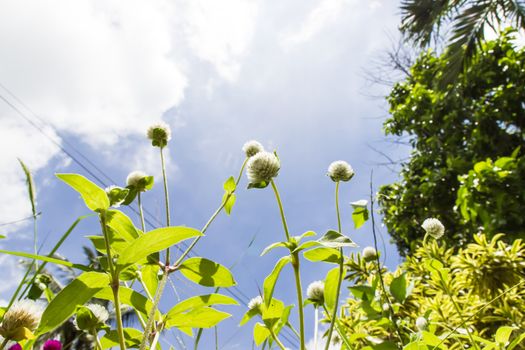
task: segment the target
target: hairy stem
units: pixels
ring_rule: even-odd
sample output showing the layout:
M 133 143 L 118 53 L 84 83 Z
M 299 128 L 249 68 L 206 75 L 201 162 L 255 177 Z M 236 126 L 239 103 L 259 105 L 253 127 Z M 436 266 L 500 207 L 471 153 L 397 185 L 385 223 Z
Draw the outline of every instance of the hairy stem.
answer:
M 270 333 L 272 337 L 280 348 L 282 350 L 286 350 L 285 346 L 283 344 L 278 338 L 273 329 L 269 328 Z
M 111 277 L 111 287 L 113 292 L 115 313 L 116 313 L 117 331 L 121 350 L 126 350 L 123 328 L 121 311 L 120 307 L 119 290 L 120 285 L 118 273 L 115 269 L 112 258 L 111 252 L 111 248 L 108 235 L 106 223 L 106 211 L 100 213 L 100 221 L 104 238 L 106 248 L 108 264 L 109 269 Z
M 329 341 L 332 337 L 333 331 L 337 316 L 339 297 L 343 276 L 344 262 L 343 248 L 341 246 L 339 249 L 340 254 L 339 265 L 339 272 L 336 290 L 336 296 L 335 303 L 328 332 L 327 338 Z M 342 229 L 341 224 L 339 205 L 339 189 L 340 181 L 337 181 L 335 188 L 335 200 L 337 219 L 338 226 L 338 230 L 341 234 Z M 326 343 L 325 350 L 329 350 L 330 343 L 328 340 Z
M 282 202 L 277 188 L 272 178 L 271 183 L 271 185 L 275 195 L 278 205 L 282 222 L 286 237 L 286 238 L 288 242 L 290 241 L 290 237 L 287 222 L 284 213 Z
M 91 333 L 95 340 L 96 344 L 96 349 L 99 350 L 103 350 L 103 348 L 101 344 L 100 340 L 98 336 L 98 333 L 96 329 L 92 329 Z
M 169 196 L 166 171 L 164 155 L 163 151 L 164 147 L 160 147 L 161 166 L 162 168 L 163 182 L 165 199 L 166 219 L 166 226 L 169 227 L 170 225 L 170 215 Z M 169 267 L 170 261 L 170 250 L 168 247 L 166 250 L 166 261 L 165 265 Z
M 314 315 L 314 350 L 317 350 L 318 338 L 318 308 L 319 307 L 315 306 Z
M 138 191 L 137 196 L 138 205 L 139 209 L 139 214 L 141 222 L 142 231 L 145 233 L 146 231 L 145 221 L 144 217 L 142 204 L 141 197 L 141 193 L 142 192 Z
M 155 315 L 162 295 L 168 279 L 168 270 L 167 272 L 168 267 L 166 267 L 160 281 L 154 298 L 152 307 L 148 316 L 148 321 L 144 332 L 144 336 L 140 345 L 140 350 L 145 350 L 147 347 L 147 343 L 153 328 L 155 320 Z M 161 331 L 157 330 L 157 333 Z

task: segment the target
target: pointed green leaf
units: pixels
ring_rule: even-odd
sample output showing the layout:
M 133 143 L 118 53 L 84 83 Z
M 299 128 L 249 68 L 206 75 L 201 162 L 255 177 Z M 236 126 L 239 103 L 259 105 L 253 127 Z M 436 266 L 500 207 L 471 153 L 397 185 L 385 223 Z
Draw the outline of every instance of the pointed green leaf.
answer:
M 249 309 L 243 316 L 239 324 L 239 326 L 243 326 L 245 324 L 251 319 L 257 315 L 261 313 L 260 312 L 258 309 L 254 308 L 255 309 Z
M 297 248 L 293 250 L 294 253 L 297 252 L 317 246 L 321 245 L 319 242 L 315 241 L 307 241 L 298 246 Z
M 331 248 L 350 247 L 357 247 L 357 245 L 348 237 L 338 232 L 333 230 L 329 230 L 325 235 L 318 240 L 323 246 Z
M 36 334 L 41 335 L 55 329 L 73 315 L 78 305 L 83 305 L 88 301 L 98 292 L 109 285 L 110 279 L 108 275 L 104 273 L 94 272 L 85 272 L 79 276 L 58 293 L 46 308 L 43 314 L 38 328 Z
M 209 294 L 205 295 L 195 296 L 182 301 L 175 305 L 165 316 L 165 320 L 168 320 L 169 318 L 186 311 L 207 306 L 216 305 L 238 305 L 238 302 L 234 299 L 230 297 L 224 295 L 218 294 Z
M 131 242 L 143 233 L 137 229 L 130 218 L 122 212 L 118 210 L 108 210 L 106 215 L 107 225 L 112 228 L 115 232 L 127 242 Z
M 233 176 L 230 176 L 225 182 L 223 186 L 224 190 L 229 194 L 234 192 L 236 188 L 236 184 L 235 180 Z
M 89 180 L 82 176 L 77 174 L 55 174 L 58 178 L 67 184 L 79 193 L 83 199 L 86 205 L 90 210 L 95 211 L 107 210 L 110 204 L 108 197 L 105 191 L 101 188 Z
M 332 311 L 335 305 L 335 303 L 338 297 L 337 292 L 337 288 L 338 282 L 345 274 L 345 269 L 343 269 L 343 273 L 341 277 L 339 267 L 335 267 L 328 272 L 325 279 L 324 300 L 328 310 Z
M 313 262 L 322 261 L 329 263 L 339 264 L 341 258 L 341 254 L 339 250 L 332 248 L 320 247 L 304 252 L 303 254 L 306 259 Z
M 270 301 L 271 301 L 276 283 L 280 273 L 283 267 L 287 264 L 291 262 L 291 256 L 285 256 L 280 259 L 275 265 L 272 271 L 265 279 L 263 285 L 264 301 L 266 306 L 270 305 Z
M 131 306 L 136 310 L 140 312 L 145 315 L 149 315 L 153 305 L 151 301 L 143 295 L 133 290 L 133 289 L 121 286 L 119 290 L 120 303 Z M 109 286 L 102 289 L 95 294 L 96 298 L 105 300 L 110 301 L 114 301 L 113 290 Z M 158 318 L 162 317 L 160 313 L 157 309 L 156 316 Z
M 391 283 L 389 288 L 392 295 L 393 295 L 397 302 L 402 303 L 403 303 L 408 295 L 408 292 L 409 286 L 406 279 L 406 273 L 404 273 L 399 276 L 393 279 Z
M 158 252 L 172 246 L 180 241 L 199 236 L 204 236 L 201 232 L 192 228 L 179 226 L 177 227 L 170 227 L 160 228 L 147 232 L 136 239 L 123 251 L 117 261 L 117 266 L 121 269 L 126 266 L 133 264 L 153 253 Z
M 194 257 L 186 260 L 180 265 L 179 269 L 184 276 L 191 281 L 198 284 L 209 287 L 230 287 L 235 285 L 236 283 L 229 269 L 219 264 L 207 259 L 199 257 Z
M 37 214 L 36 209 L 36 194 L 35 187 L 32 175 L 29 169 L 24 163 L 22 160 L 18 159 L 19 162 L 25 174 L 26 178 L 26 182 L 28 189 L 28 193 L 31 205 L 33 217 L 36 217 Z
M 261 307 L 262 317 L 263 321 L 267 327 L 273 327 L 282 317 L 285 310 L 284 302 L 275 298 L 272 298 L 271 302 L 270 302 L 269 306 L 262 305 Z
M 264 248 L 264 249 L 260 255 L 261 256 L 265 255 L 266 254 L 272 250 L 278 247 L 287 247 L 287 242 L 275 242 Z
M 158 287 L 159 279 L 158 275 L 159 271 L 159 266 L 156 264 L 144 264 L 141 269 L 141 280 L 143 284 L 144 288 L 146 288 L 150 296 L 154 296 Z
M 212 327 L 216 325 L 223 320 L 230 317 L 231 315 L 227 313 L 208 307 L 202 307 L 193 309 L 188 312 L 175 314 L 170 316 L 166 321 L 165 326 L 167 328 L 175 327 L 180 328 L 180 327 L 187 328 L 208 328 Z
M 495 337 L 495 341 L 500 344 L 504 346 L 509 342 L 510 336 L 514 329 L 516 329 L 515 327 L 507 326 L 502 326 L 497 329 Z
M 358 200 L 360 201 L 352 202 L 351 204 L 354 210 L 353 209 L 352 217 L 354 224 L 354 228 L 357 229 L 359 228 L 368 220 L 369 216 L 369 212 L 367 206 L 368 202 L 365 200 Z
M 233 207 L 236 201 L 236 195 L 232 193 L 232 194 L 225 193 L 223 197 L 223 202 L 226 201 L 224 205 L 225 213 L 226 211 L 227 215 L 230 215 Z
M 298 243 L 302 241 L 301 240 L 307 237 L 311 237 L 316 235 L 317 234 L 313 231 L 306 231 L 306 232 L 299 236 L 294 236 L 295 239 Z
M 260 323 L 256 323 L 254 326 L 253 335 L 254 341 L 257 346 L 260 346 L 265 340 L 269 338 L 271 334 L 270 332 L 264 324 Z
M 124 331 L 125 343 L 127 348 L 139 348 L 141 341 L 143 337 L 143 332 L 133 328 L 124 328 L 123 331 Z M 118 348 L 120 343 L 119 344 L 119 339 L 117 330 L 109 330 L 100 340 L 103 349 L 114 348 Z
M 20 257 L 28 258 L 42 261 L 77 269 L 83 271 L 88 271 L 93 270 L 87 266 L 79 264 L 75 264 L 68 261 L 58 259 L 46 256 L 37 255 L 29 253 L 13 251 L 9 251 L 0 249 L 0 253 L 7 254 Z

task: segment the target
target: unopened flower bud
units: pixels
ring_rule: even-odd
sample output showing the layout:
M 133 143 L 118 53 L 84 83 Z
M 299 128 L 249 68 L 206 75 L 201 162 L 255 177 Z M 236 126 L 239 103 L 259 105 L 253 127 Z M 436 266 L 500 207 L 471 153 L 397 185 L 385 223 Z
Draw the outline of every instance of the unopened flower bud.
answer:
M 133 187 L 136 191 L 141 192 L 143 192 L 151 188 L 151 187 L 153 183 L 153 177 L 151 176 L 146 175 L 144 172 L 140 171 L 132 171 L 128 176 L 126 180 L 126 181 L 128 187 Z
M 425 330 L 427 328 L 428 324 L 428 322 L 426 318 L 421 316 L 417 318 L 415 322 L 416 328 L 421 331 Z
M 258 141 L 252 140 L 245 143 L 242 148 L 243 152 L 245 153 L 247 157 L 251 157 L 260 152 L 264 151 L 264 147 Z
M 339 160 L 340 161 L 335 161 L 330 164 L 327 175 L 335 182 L 344 181 L 349 181 L 353 177 L 355 173 L 350 164 L 345 161 Z
M 441 238 L 444 234 L 445 228 L 443 224 L 438 219 L 434 218 L 428 218 L 423 222 L 422 226 L 424 230 L 425 230 L 427 234 L 436 239 L 437 239 Z
M 163 122 L 159 122 L 150 126 L 147 131 L 147 137 L 152 141 L 152 145 L 158 147 L 164 148 L 171 139 L 171 129 L 167 124 Z
M 90 303 L 78 309 L 75 320 L 75 324 L 78 329 L 85 330 L 91 330 L 96 329 L 105 324 L 109 317 L 109 313 L 102 305 Z

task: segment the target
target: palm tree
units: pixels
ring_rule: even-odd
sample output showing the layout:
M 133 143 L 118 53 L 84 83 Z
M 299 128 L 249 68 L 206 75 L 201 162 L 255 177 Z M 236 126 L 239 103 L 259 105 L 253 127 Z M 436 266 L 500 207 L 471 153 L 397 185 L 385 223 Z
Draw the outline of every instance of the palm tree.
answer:
M 461 69 L 467 68 L 471 59 L 478 49 L 484 38 L 485 28 L 488 26 L 496 32 L 501 24 L 509 24 L 518 29 L 525 29 L 525 0 L 401 0 L 402 17 L 401 30 L 408 40 L 421 47 L 428 47 L 433 40 L 443 34 L 441 28 L 445 26 L 451 29 L 451 34 L 446 38 L 447 44 L 447 54 L 449 58 L 449 68 L 444 77 L 445 84 L 454 80 Z

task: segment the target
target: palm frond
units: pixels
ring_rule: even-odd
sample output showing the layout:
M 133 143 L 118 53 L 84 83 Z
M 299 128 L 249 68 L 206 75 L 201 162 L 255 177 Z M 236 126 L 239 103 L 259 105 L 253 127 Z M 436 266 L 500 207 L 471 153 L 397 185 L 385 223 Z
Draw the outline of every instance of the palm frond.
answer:
M 460 71 L 467 66 L 474 54 L 481 45 L 484 38 L 484 28 L 490 19 L 497 11 L 497 7 L 494 1 L 488 0 L 478 2 L 462 11 L 454 20 L 453 33 L 450 39 L 447 47 L 448 65 L 446 72 L 443 76 L 441 81 L 441 85 L 447 85 L 456 79 Z
M 525 0 L 505 0 L 502 7 L 503 7 L 505 16 L 512 19 L 516 27 L 523 29 L 525 29 Z

